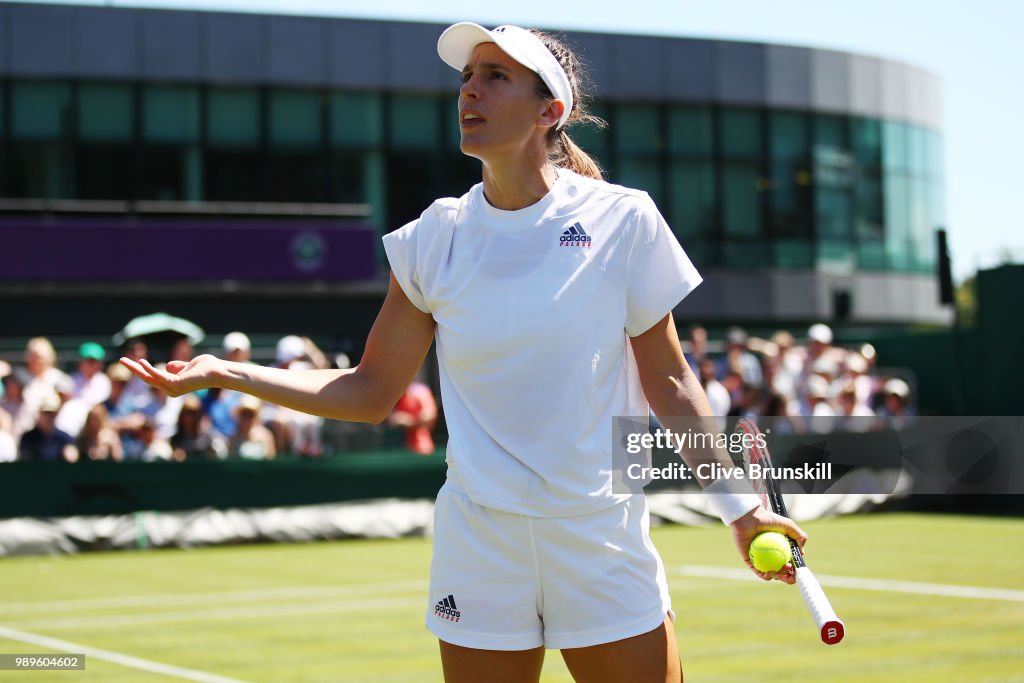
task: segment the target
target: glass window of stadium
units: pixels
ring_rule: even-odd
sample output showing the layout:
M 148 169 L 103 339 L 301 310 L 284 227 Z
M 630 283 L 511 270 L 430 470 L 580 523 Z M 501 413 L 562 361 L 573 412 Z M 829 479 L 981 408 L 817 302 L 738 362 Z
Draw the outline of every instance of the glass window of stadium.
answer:
M 324 151 L 324 118 L 323 99 L 318 91 L 282 89 L 269 91 L 269 134 L 270 152 L 267 163 L 268 185 L 265 191 L 266 200 L 279 202 L 322 202 L 328 200 L 330 179 L 329 163 Z
M 854 253 L 852 247 L 853 229 L 853 202 L 855 183 L 855 159 L 848 140 L 847 119 L 837 116 L 819 115 L 814 118 L 814 173 L 816 186 L 814 214 L 817 238 L 817 263 L 822 268 L 851 270 L 854 266 Z
M 13 83 L 11 87 L 10 125 L 11 149 L 9 188 L 11 196 L 31 198 L 58 198 L 71 196 L 72 185 L 71 140 L 73 122 L 71 116 L 71 87 L 68 83 L 24 81 Z
M 882 165 L 882 141 L 881 122 L 875 119 L 855 118 L 851 120 L 851 139 L 854 156 L 859 168 L 862 173 L 878 173 Z
M 83 83 L 78 86 L 77 130 L 79 143 L 75 151 L 75 196 L 84 199 L 122 199 L 133 196 L 135 152 L 134 144 L 135 128 L 135 97 L 131 85 L 103 83 Z
M 930 222 L 930 210 L 928 194 L 929 190 L 927 180 L 921 177 L 913 177 L 909 184 L 909 197 L 908 202 L 910 226 L 909 233 L 910 265 L 913 270 L 924 272 L 931 270 L 935 260 L 935 248 L 934 227 Z
M 942 182 L 945 176 L 943 157 L 943 145 L 941 136 L 933 131 L 926 131 L 927 166 L 926 169 L 929 176 L 936 182 Z
M 668 189 L 670 213 L 667 218 L 688 253 L 700 268 L 714 265 L 716 258 L 714 237 L 716 229 L 716 183 L 713 156 L 714 127 L 711 109 L 707 107 L 674 106 L 669 109 L 667 117 L 667 149 L 669 153 Z
M 862 175 L 858 180 L 856 191 L 854 210 L 854 224 L 857 243 L 857 259 L 860 268 L 875 270 L 885 269 L 884 244 L 884 216 L 882 210 L 882 183 L 880 178 Z
M 813 268 L 813 244 L 812 200 L 809 120 L 806 115 L 794 112 L 774 112 L 769 115 L 770 183 L 770 221 L 769 228 L 772 239 L 773 264 L 785 269 Z
M 331 106 L 330 123 L 330 137 L 332 146 L 339 148 L 370 148 L 378 146 L 382 142 L 383 114 L 381 99 L 379 93 L 335 92 L 330 95 Z
M 856 242 L 857 262 L 860 268 L 874 270 L 885 269 L 884 227 L 882 177 L 882 128 L 880 120 L 857 117 L 850 121 L 851 146 L 855 162 L 855 173 L 856 181 L 853 222 Z
M 659 111 L 657 105 L 639 104 L 619 104 L 615 110 L 615 149 L 620 154 L 645 154 L 650 155 L 657 154 L 662 147 L 662 141 Z
M 371 206 L 371 218 L 378 229 L 382 229 L 382 216 L 385 199 L 385 188 L 383 170 L 383 158 L 380 149 L 383 136 L 383 107 L 380 94 L 371 92 L 335 92 L 330 95 L 329 129 L 331 177 L 328 195 L 331 202 L 366 203 Z
M 910 181 L 905 175 L 896 173 L 887 173 L 884 182 L 885 204 L 885 243 L 886 265 L 890 268 L 898 270 L 909 270 L 911 262 L 910 247 Z
M 881 123 L 882 137 L 882 157 L 883 167 L 886 173 L 893 172 L 906 172 L 908 168 L 908 133 L 906 124 L 894 121 L 885 121 Z
M 143 148 L 140 179 L 139 199 L 198 201 L 202 195 L 202 166 L 198 143 L 200 126 L 198 88 L 190 86 L 148 85 L 142 88 L 142 132 Z
M 659 157 L 663 146 L 659 108 L 655 105 L 643 104 L 619 104 L 614 111 L 615 130 L 613 135 L 616 163 L 614 174 L 617 183 L 646 191 L 660 208 L 664 209 L 663 176 Z
M 767 243 L 763 239 L 764 196 L 769 184 L 762 166 L 765 151 L 762 112 L 757 110 L 725 108 L 721 111 L 718 146 L 722 154 L 721 174 L 722 262 L 726 267 L 745 268 L 761 267 L 769 261 Z
M 452 98 L 428 95 L 396 94 L 390 98 L 387 116 L 388 125 L 387 184 L 388 189 L 386 230 L 392 230 L 419 216 L 440 193 L 444 166 L 442 113 L 446 109 L 444 100 Z
M 261 147 L 263 122 L 261 92 L 255 88 L 212 87 L 206 91 L 206 145 L 204 151 L 204 199 L 210 201 L 259 201 L 265 198 L 262 187 L 263 156 Z

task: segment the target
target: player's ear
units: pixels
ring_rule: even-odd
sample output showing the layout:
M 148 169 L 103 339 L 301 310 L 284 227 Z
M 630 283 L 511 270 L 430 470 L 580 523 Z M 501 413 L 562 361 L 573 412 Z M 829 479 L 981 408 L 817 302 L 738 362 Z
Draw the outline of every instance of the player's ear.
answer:
M 538 121 L 539 126 L 547 128 L 553 126 L 557 126 L 565 110 L 565 104 L 561 100 L 555 99 L 546 100 L 546 106 L 542 112 Z

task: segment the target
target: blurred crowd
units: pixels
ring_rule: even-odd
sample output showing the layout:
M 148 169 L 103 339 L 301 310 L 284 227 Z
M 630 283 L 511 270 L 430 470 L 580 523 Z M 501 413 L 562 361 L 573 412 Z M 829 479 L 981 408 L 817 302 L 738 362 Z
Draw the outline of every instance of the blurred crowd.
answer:
M 80 344 L 76 366 L 70 375 L 58 368 L 56 350 L 48 339 L 39 336 L 27 342 L 22 365 L 0 361 L 0 462 L 105 460 L 180 461 L 238 458 L 264 460 L 282 453 L 318 458 L 323 452 L 323 420 L 231 391 L 215 389 L 173 398 L 137 379 L 96 341 Z M 749 336 L 741 327 L 729 328 L 723 343 L 711 344 L 704 326 L 692 326 L 684 343 L 685 357 L 704 388 L 715 416 L 780 417 L 795 431 L 863 431 L 874 428 L 883 420 L 893 427 L 913 413 L 907 381 L 878 374 L 876 352 L 869 343 L 852 349 L 834 345 L 832 329 L 820 323 L 812 325 L 799 343 L 790 332 L 779 331 L 767 339 Z M 388 424 L 405 432 L 408 451 L 431 454 L 436 449 L 431 435 L 439 414 L 431 389 L 420 381 L 412 383 L 396 405 Z M 342 353 L 330 361 L 310 339 L 291 335 L 277 341 L 272 366 L 282 368 L 347 368 L 350 360 Z M 252 349 L 248 335 L 233 331 L 224 337 L 221 352 L 227 360 L 249 363 Z M 118 352 L 134 360 L 149 356 L 145 340 L 129 339 Z M 189 342 L 183 338 L 172 345 L 168 359 L 188 361 L 196 354 Z
M 896 427 L 912 413 L 910 386 L 904 379 L 879 375 L 877 371 L 877 353 L 868 343 L 852 349 L 833 345 L 833 332 L 827 324 L 817 323 L 808 328 L 805 340 L 798 341 L 789 331 L 777 331 L 767 339 L 752 337 L 740 327 L 730 328 L 718 353 L 710 354 L 707 330 L 699 325 L 691 326 L 684 347 L 687 361 L 704 388 L 714 415 L 721 416 L 784 418 L 776 423 L 784 424 L 794 431 L 867 431 L 885 424 Z
M 322 452 L 321 429 L 322 419 L 263 402 L 238 392 L 215 389 L 172 398 L 135 377 L 121 364 L 108 357 L 106 349 L 97 342 L 85 342 L 78 348 L 76 368 L 70 375 L 58 368 L 56 351 L 49 340 L 39 336 L 28 341 L 22 366 L 0 361 L 0 462 L 17 460 L 76 462 L 80 460 L 139 461 L 180 461 L 237 458 L 265 460 L 284 452 L 317 458 Z M 277 342 L 273 366 L 283 368 L 325 368 L 333 365 L 308 337 L 286 336 Z M 223 338 L 223 356 L 231 361 L 250 362 L 251 342 L 246 334 L 234 331 Z M 133 360 L 147 357 L 150 352 L 144 339 L 129 339 L 118 351 Z M 185 338 L 172 345 L 169 360 L 190 360 L 196 352 Z M 347 368 L 349 359 L 340 353 L 333 362 Z

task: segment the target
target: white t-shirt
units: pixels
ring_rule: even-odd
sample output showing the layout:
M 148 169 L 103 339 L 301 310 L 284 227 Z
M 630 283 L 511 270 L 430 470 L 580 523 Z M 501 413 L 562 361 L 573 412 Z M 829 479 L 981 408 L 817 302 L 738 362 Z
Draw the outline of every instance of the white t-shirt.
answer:
M 612 417 L 650 414 L 628 338 L 646 332 L 702 281 L 648 194 L 561 170 L 551 191 L 535 204 L 517 211 L 499 210 L 487 203 L 480 183 L 461 198 L 436 200 L 417 220 L 384 237 L 384 246 L 396 279 L 412 303 L 435 319 L 442 399 L 449 435 L 447 451 L 448 478 L 478 504 L 514 513 L 542 516 L 570 516 L 599 510 L 629 496 L 612 493 Z

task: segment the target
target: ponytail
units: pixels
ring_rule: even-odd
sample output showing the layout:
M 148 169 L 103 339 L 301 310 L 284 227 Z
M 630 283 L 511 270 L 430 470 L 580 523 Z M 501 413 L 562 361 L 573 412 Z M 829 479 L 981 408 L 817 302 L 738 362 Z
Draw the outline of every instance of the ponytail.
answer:
M 532 33 L 542 42 L 557 60 L 568 78 L 573 97 L 573 107 L 564 126 L 559 131 L 553 127 L 548 131 L 547 142 L 549 161 L 557 167 L 566 169 L 586 177 L 602 180 L 604 175 L 597 161 L 575 144 L 566 131 L 566 127 L 578 124 L 586 124 L 601 128 L 607 126 L 606 122 L 588 111 L 591 87 L 586 71 L 580 60 L 565 43 L 546 33 L 531 29 Z M 536 76 L 536 91 L 539 97 L 551 99 L 553 96 L 541 78 Z
M 602 170 L 597 162 L 574 142 L 563 128 L 557 132 L 557 150 L 552 161 L 558 167 L 565 168 L 582 176 L 599 180 L 603 179 Z

